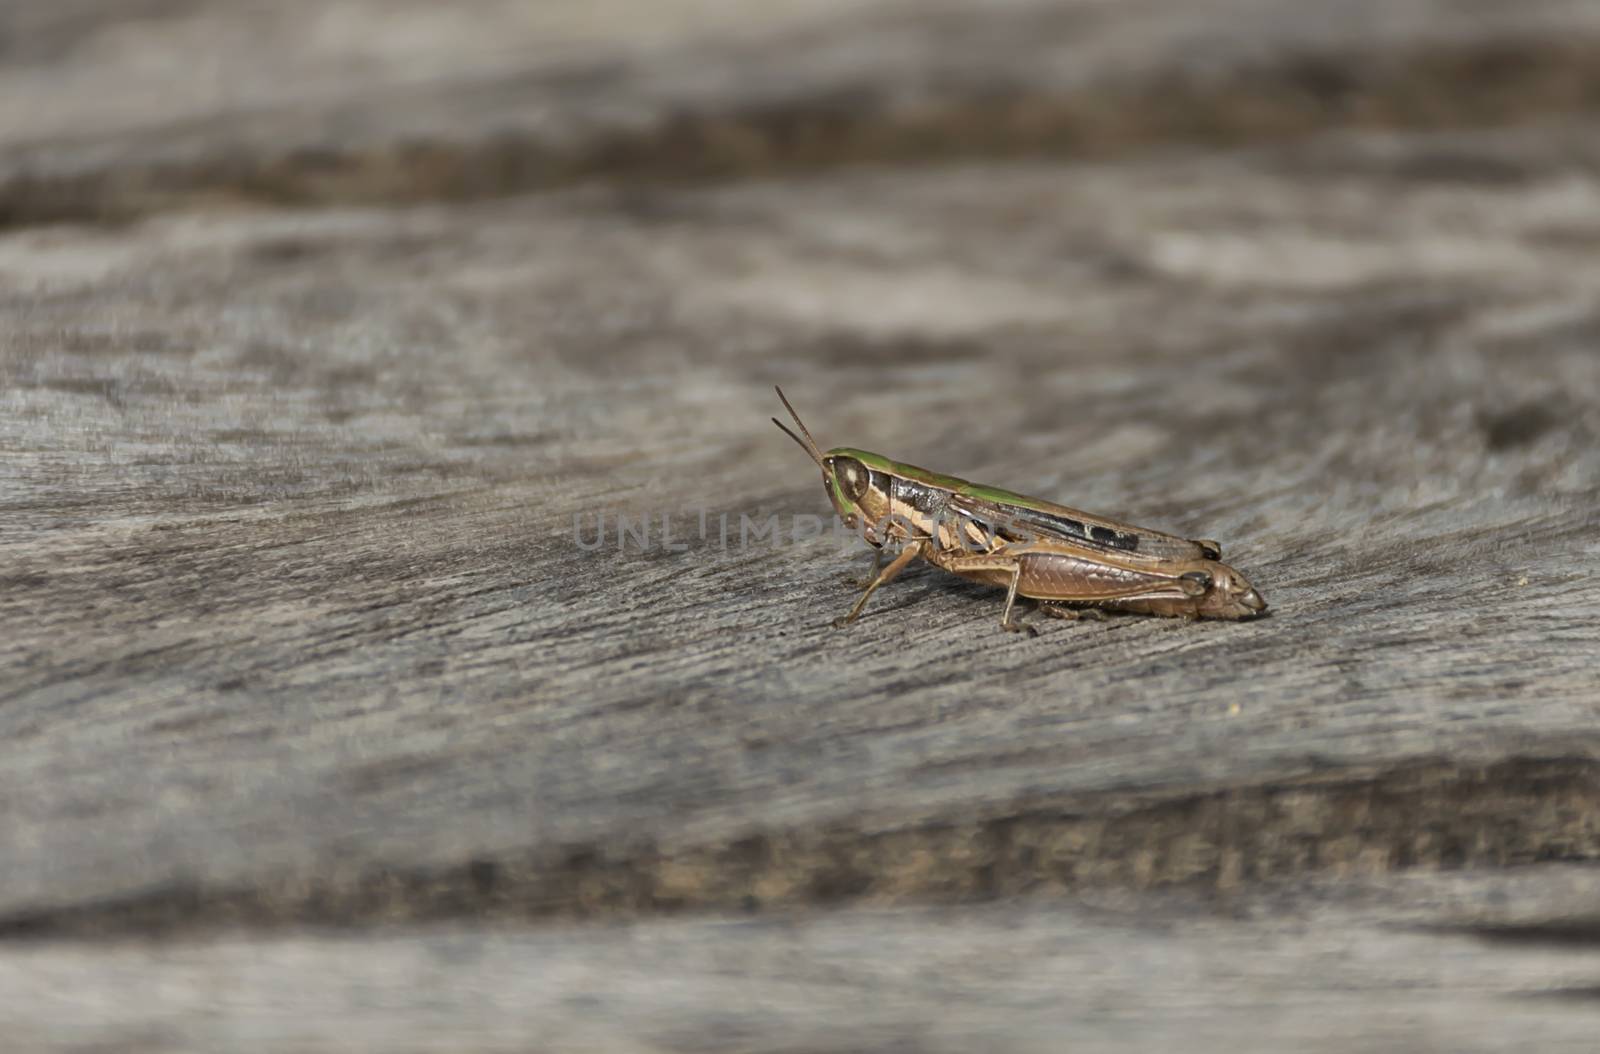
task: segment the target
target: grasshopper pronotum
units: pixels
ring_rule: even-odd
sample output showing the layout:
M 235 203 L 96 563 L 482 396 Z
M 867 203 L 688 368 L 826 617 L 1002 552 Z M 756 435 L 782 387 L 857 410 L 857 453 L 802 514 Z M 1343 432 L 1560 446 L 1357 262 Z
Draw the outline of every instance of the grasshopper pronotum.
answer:
M 1017 596 L 1035 599 L 1048 614 L 1075 619 L 1087 609 L 1194 618 L 1242 619 L 1260 614 L 1268 605 L 1241 573 L 1220 561 L 1221 547 L 1211 540 L 1190 540 L 1094 515 L 1061 505 L 929 471 L 859 449 L 837 447 L 823 454 L 779 388 L 777 393 L 804 437 L 804 441 L 774 417 L 773 421 L 819 465 L 830 500 L 846 526 L 859 531 L 875 551 L 873 580 L 838 626 L 854 621 L 876 588 L 890 581 L 918 556 L 958 576 L 1008 588 L 1001 623 L 1006 630 L 1028 629 L 1010 616 Z M 881 565 L 883 546 L 897 542 L 902 548 L 886 568 Z

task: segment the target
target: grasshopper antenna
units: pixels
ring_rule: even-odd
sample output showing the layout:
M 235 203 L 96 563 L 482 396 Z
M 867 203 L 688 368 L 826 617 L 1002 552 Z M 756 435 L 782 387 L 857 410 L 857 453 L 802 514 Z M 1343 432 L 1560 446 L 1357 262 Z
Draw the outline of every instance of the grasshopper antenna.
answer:
M 808 454 L 818 465 L 826 470 L 821 453 L 810 433 L 784 395 L 779 387 L 775 386 L 775 390 L 801 432 L 805 437 L 804 441 L 774 417 L 772 422 L 805 450 Z

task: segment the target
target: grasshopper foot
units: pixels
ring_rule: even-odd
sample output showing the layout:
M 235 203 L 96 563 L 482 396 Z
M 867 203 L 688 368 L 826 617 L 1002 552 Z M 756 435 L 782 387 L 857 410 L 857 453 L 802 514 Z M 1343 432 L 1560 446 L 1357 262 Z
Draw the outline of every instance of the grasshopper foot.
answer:
M 1030 637 L 1034 637 L 1038 636 L 1038 628 L 1032 625 L 1013 620 L 1013 621 L 1002 622 L 1002 628 L 1007 631 L 1012 632 L 1021 632 L 1025 633 Z

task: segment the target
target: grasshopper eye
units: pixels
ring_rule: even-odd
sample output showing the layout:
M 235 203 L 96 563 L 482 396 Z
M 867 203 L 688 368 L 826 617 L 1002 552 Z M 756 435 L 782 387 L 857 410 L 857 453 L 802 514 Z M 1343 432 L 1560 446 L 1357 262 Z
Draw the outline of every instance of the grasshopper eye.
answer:
M 867 491 L 870 479 L 868 469 L 855 458 L 841 457 L 834 459 L 834 470 L 841 492 L 852 501 L 858 501 Z

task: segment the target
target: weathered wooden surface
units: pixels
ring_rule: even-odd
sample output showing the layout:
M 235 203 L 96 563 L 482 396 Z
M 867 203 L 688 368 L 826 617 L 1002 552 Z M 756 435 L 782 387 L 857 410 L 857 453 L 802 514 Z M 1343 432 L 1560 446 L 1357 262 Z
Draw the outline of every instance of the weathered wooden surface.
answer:
M 1594 917 L 1568 921 L 1543 914 L 1600 894 L 1593 871 L 1554 866 L 1505 876 L 1419 876 L 1238 900 L 1225 915 L 1181 896 L 1114 899 L 1069 907 L 1014 904 L 951 912 L 854 910 L 800 919 L 677 920 L 632 927 L 552 927 L 531 932 L 471 927 L 369 935 L 281 935 L 249 940 L 231 936 L 202 944 L 29 947 L 0 957 L 0 982 L 18 1007 L 7 1032 L 13 1042 L 138 1051 L 245 1049 L 443 1051 L 911 1050 L 961 1052 L 992 1047 L 1027 1052 L 1144 1050 L 1253 1051 L 1592 1049 L 1600 964 Z
M 566 8 L 489 7 L 453 36 L 426 7 L 188 4 L 13 10 L 0 36 L 0 513 L 0 933 L 34 942 L 0 950 L 0 1005 L 36 1044 L 338 1047 L 347 1024 L 388 1049 L 502 1049 L 542 1019 L 556 1049 L 855 1049 L 903 1037 L 934 1050 L 1002 1030 L 1022 1050 L 1086 1019 L 1090 1048 L 1196 1035 L 1216 1048 L 1310 1036 L 1372 1002 L 1373 1016 L 1327 1049 L 1423 1041 L 1491 1050 L 1522 1021 L 1555 1045 L 1593 1034 L 1592 1000 L 1478 1005 L 1482 993 L 1582 989 L 1590 955 L 1388 931 L 1399 920 L 1453 927 L 1484 912 L 1418 908 L 1402 871 L 1467 868 L 1471 889 L 1533 898 L 1547 930 L 1595 912 L 1592 877 L 1502 879 L 1493 869 L 1600 855 L 1600 350 L 1600 66 L 1593 8 L 1548 0 L 1512 8 L 1413 0 L 1331 20 L 1311 6 L 1219 0 L 1206 4 L 1019 4 L 924 13 L 795 3 L 730 21 L 724 4 L 655 5 L 627 27 Z M 866 560 L 826 539 L 738 545 L 739 521 L 825 512 L 813 468 L 768 424 L 782 382 L 824 444 L 851 444 L 1222 542 L 1274 606 L 1254 624 L 1051 623 L 1033 640 L 998 630 L 998 596 L 924 571 L 882 590 L 859 625 L 834 631 Z M 797 984 L 865 955 L 846 992 L 787 994 L 790 923 L 647 920 L 679 910 L 783 912 L 806 935 Z M 1120 995 L 1103 1021 L 1084 980 L 1127 944 L 1154 962 L 1147 1021 Z M 1298 928 L 1273 915 L 1273 882 L 1307 876 L 1334 884 L 1283 905 L 1335 903 L 1340 880 L 1395 883 L 1358 917 L 1316 907 Z M 212 42 L 228 92 L 179 93 L 149 56 Z M 209 1032 L 187 1023 L 217 972 L 260 997 Z M 1324 952 L 1393 968 L 1317 1003 Z M 904 957 L 974 957 L 952 981 L 901 988 Z M 1184 921 L 1172 935 L 1092 914 L 1107 896 Z M 991 1010 L 1040 993 L 1012 957 L 1073 997 L 1017 1019 Z M 324 1019 L 296 1025 L 301 973 L 326 977 Z M 1249 959 L 1262 961 L 1206 980 L 1188 1013 L 1194 958 Z M 616 543 L 616 514 L 653 517 L 651 550 Z M 528 1000 L 558 974 L 602 1002 Z M 624 933 L 570 927 L 570 916 L 642 920 Z M 575 538 L 604 513 L 612 528 L 601 552 Z M 305 923 L 350 931 L 324 940 L 272 934 Z M 81 995 L 53 1003 L 37 991 L 70 974 Z M 167 1001 L 125 994 L 130 974 L 167 989 Z M 719 1018 L 725 992 L 771 1011 Z M 1240 897 L 1257 907 L 1248 925 L 1218 921 Z M 498 1017 L 469 1029 L 500 977 Z M 952 1028 L 913 1024 L 952 1004 Z M 408 1010 L 418 987 L 455 993 Z M 665 514 L 686 548 L 660 546 Z M 617 978 L 634 941 L 651 953 Z M 659 975 L 687 957 L 681 990 Z M 1015 927 L 1047 935 L 1018 953 Z
M 285 0 L 271 5 L 240 0 L 62 0 L 0 11 L 0 221 L 115 220 L 174 205 L 244 200 L 315 203 L 470 199 L 594 179 L 623 183 L 775 173 L 857 160 L 913 162 L 944 157 L 1109 153 L 1171 142 L 1232 143 L 1278 139 L 1332 126 L 1429 128 L 1533 120 L 1589 111 L 1600 96 L 1600 10 L 1586 0 L 1344 0 L 1336 6 L 1287 0 L 1125 0 L 1017 0 L 917 3 L 900 0 L 772 0 L 755 11 L 733 0 L 473 2 L 443 6 L 423 0 Z

